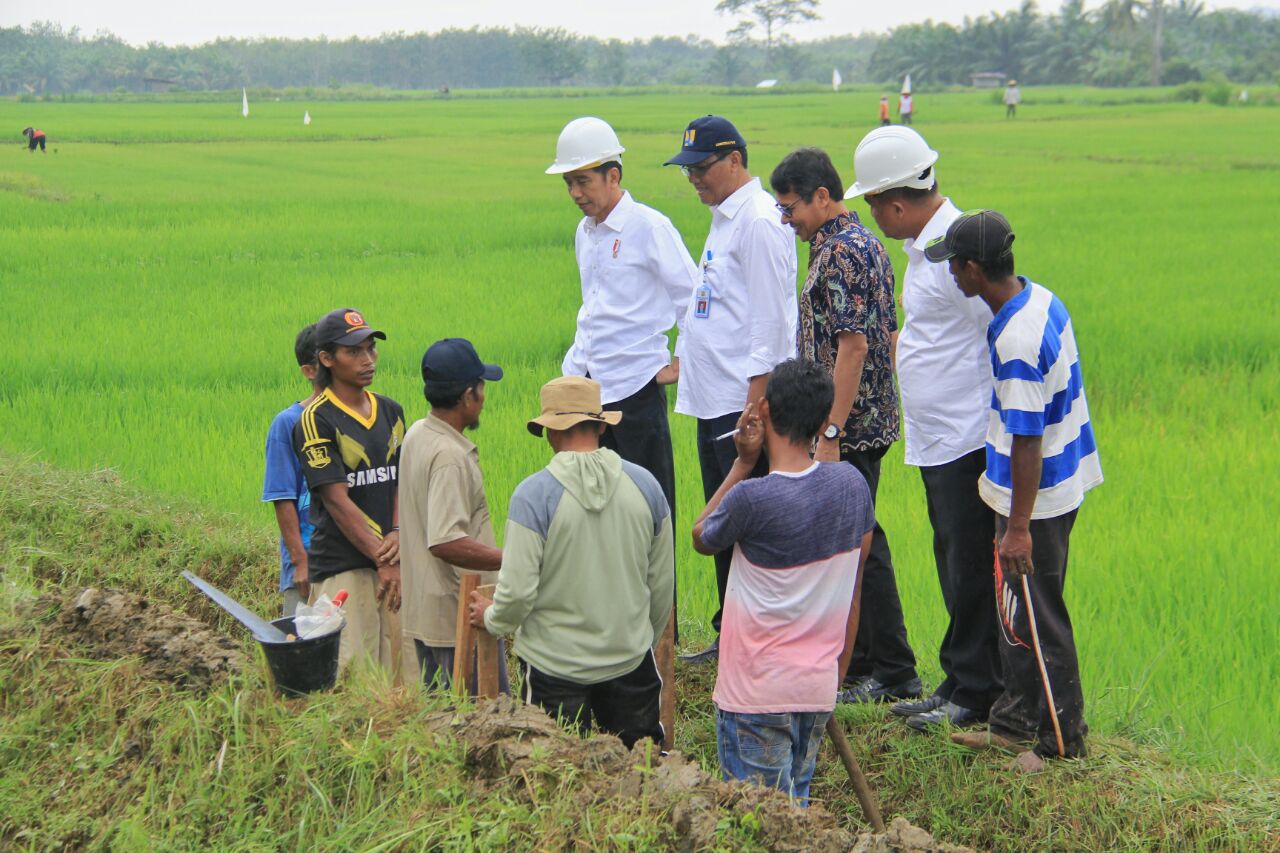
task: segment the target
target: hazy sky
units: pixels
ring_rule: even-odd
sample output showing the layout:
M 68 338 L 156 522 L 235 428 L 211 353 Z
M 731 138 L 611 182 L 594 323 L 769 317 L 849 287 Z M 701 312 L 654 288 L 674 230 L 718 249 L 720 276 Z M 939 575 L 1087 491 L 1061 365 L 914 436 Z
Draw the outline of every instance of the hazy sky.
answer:
M 370 36 L 391 31 L 434 31 L 448 27 L 495 26 L 559 26 L 584 35 L 624 38 L 692 34 L 720 42 L 734 21 L 714 12 L 715 0 L 644 0 L 640 2 L 572 2 L 568 0 L 450 0 L 362 0 L 197 0 L 191 3 L 151 0 L 0 0 L 0 26 L 26 25 L 41 19 L 78 27 L 86 36 L 104 28 L 136 45 L 152 40 L 173 44 L 195 44 L 221 36 L 344 37 L 352 35 Z M 820 5 L 822 20 L 794 26 L 790 31 L 798 39 L 865 31 L 882 31 L 895 25 L 929 19 L 959 22 L 965 17 L 1017 8 L 1019 0 L 919 0 L 899 2 L 854 2 L 850 0 L 827 0 Z M 1280 8 L 1280 0 L 1209 0 L 1205 8 Z M 1041 0 L 1041 11 L 1058 9 L 1059 0 Z M 1090 0 L 1089 9 L 1101 5 L 1100 0 Z

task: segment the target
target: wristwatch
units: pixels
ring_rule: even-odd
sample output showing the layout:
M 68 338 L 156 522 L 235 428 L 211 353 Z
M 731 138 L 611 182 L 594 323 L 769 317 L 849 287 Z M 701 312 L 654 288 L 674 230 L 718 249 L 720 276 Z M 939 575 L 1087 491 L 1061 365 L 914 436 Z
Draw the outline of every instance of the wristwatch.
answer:
M 832 440 L 844 437 L 845 431 L 833 423 L 830 422 L 822 434 L 822 437 L 827 440 Z

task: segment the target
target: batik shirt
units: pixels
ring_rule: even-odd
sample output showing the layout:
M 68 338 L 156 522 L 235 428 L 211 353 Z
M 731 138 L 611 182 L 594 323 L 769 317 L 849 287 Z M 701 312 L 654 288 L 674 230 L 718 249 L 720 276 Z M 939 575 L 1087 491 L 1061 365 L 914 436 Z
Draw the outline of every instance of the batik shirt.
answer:
M 868 348 L 857 394 L 845 427 L 846 435 L 841 441 L 841 451 L 860 451 L 889 446 L 900 436 L 898 398 L 893 379 L 891 356 L 891 334 L 898 329 L 894 299 L 894 276 L 891 263 L 882 244 L 859 220 L 855 213 L 844 213 L 825 223 L 811 239 L 808 272 L 799 301 L 798 349 L 801 356 L 817 362 L 829 372 L 834 372 L 837 353 L 837 337 L 842 331 L 866 335 Z

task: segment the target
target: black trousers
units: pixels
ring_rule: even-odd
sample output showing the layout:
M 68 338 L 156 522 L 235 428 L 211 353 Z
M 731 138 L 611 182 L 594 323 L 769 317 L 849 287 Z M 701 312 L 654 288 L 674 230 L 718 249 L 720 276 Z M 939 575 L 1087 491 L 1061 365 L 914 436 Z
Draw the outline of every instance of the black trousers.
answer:
M 645 386 L 627 398 L 603 406 L 604 410 L 622 412 L 623 416 L 619 424 L 606 426 L 601 442 L 603 446 L 615 451 L 625 460 L 644 468 L 655 477 L 668 503 L 674 533 L 675 529 L 675 483 L 673 453 L 669 426 L 666 389 L 652 378 Z M 674 637 L 678 642 L 678 622 L 673 622 Z
M 1001 670 L 993 573 L 993 545 L 995 533 L 995 514 L 978 495 L 978 480 L 985 468 L 985 450 L 981 448 L 944 465 L 920 467 L 933 535 L 933 548 L 941 591 L 949 619 L 938 653 L 944 679 L 935 692 L 954 704 L 985 714 L 1002 691 Z
M 729 473 L 737 457 L 736 447 L 731 437 L 716 441 L 715 438 L 735 428 L 742 412 L 736 412 L 709 419 L 697 419 L 697 448 L 705 499 L 708 503 Z M 718 592 L 718 608 L 711 621 L 713 629 L 719 634 L 721 624 L 723 607 L 732 558 L 732 548 L 715 553 L 714 558 Z M 751 476 L 762 476 L 768 472 L 767 458 L 762 454 Z
M 846 678 L 872 677 L 884 685 L 895 685 L 917 677 L 914 654 L 909 644 L 889 546 L 885 532 L 877 520 L 872 536 L 871 547 L 866 559 L 862 581 L 860 619 L 853 652 Z M 874 503 L 876 499 L 882 459 L 888 448 L 854 451 L 841 448 L 841 459 L 857 468 L 867 482 Z
M 1027 577 L 1039 638 L 1068 758 L 1085 754 L 1084 704 L 1072 626 L 1063 597 L 1070 536 L 1078 511 L 1053 518 L 1031 521 L 1033 574 Z M 1020 578 L 1009 575 L 997 580 L 997 591 L 1001 597 L 1000 649 L 1005 689 L 990 710 L 990 731 L 1012 739 L 1035 742 L 1035 752 L 1041 756 L 1056 756 L 1058 752 L 1044 687 L 1034 651 L 1026 603 Z M 1007 527 L 1007 518 L 996 516 L 996 535 L 1002 537 Z
M 658 674 L 653 654 L 650 650 L 632 672 L 595 684 L 585 685 L 559 678 L 536 669 L 521 659 L 526 703 L 539 705 L 549 714 L 563 723 L 571 725 L 584 735 L 594 726 L 604 732 L 617 735 L 629 750 L 640 739 L 648 737 L 660 745 L 665 737 L 660 718 L 661 679 Z

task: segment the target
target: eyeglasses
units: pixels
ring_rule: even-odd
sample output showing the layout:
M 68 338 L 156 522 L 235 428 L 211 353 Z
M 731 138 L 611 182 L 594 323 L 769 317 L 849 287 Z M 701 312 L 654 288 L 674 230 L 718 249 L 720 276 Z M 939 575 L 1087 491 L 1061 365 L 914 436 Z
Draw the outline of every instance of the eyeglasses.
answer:
M 797 200 L 788 205 L 785 205 L 780 202 L 775 202 L 776 209 L 786 218 L 791 218 L 795 207 L 800 204 L 803 200 L 802 198 L 797 198 Z
M 682 165 L 680 168 L 682 173 L 685 177 L 701 177 L 711 168 L 717 163 L 726 158 L 731 152 L 713 156 L 713 157 L 700 163 L 689 166 Z

